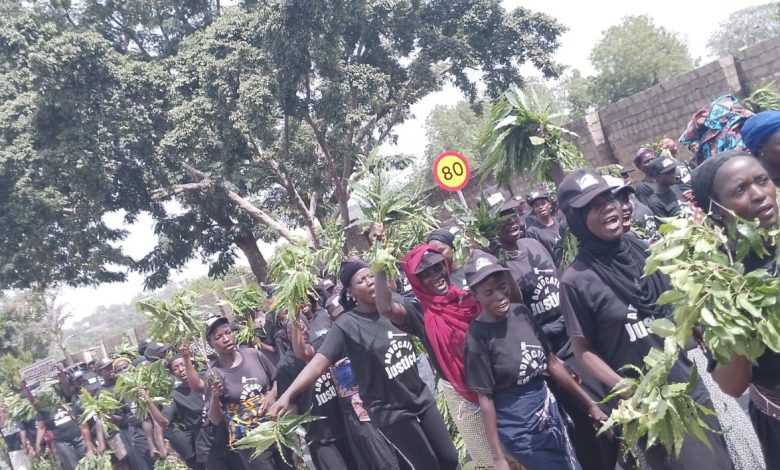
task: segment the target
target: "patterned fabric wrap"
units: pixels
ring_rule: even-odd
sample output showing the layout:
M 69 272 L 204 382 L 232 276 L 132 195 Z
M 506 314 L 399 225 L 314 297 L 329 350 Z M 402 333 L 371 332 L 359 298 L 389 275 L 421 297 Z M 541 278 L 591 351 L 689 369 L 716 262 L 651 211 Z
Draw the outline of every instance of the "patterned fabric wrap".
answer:
M 226 413 L 225 413 L 229 431 L 229 445 L 232 446 L 237 441 L 246 436 L 248 432 L 254 429 L 266 420 L 264 416 L 260 414 L 261 407 L 264 396 L 259 394 L 248 398 L 239 403 L 231 403 L 226 405 Z
M 708 159 L 718 153 L 743 147 L 742 139 L 740 135 L 740 129 L 745 120 L 754 114 L 743 108 L 736 97 L 730 94 L 726 94 L 719 97 L 710 104 L 700 109 L 694 114 L 685 131 L 678 140 L 695 154 L 698 162 Z

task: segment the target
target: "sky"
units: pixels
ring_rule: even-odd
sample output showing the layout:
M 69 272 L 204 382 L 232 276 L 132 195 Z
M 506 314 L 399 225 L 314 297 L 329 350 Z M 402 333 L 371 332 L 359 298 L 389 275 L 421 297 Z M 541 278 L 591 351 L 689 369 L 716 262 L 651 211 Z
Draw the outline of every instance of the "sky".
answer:
M 766 3 L 766 0 L 745 0 L 735 1 L 713 0 L 706 2 L 687 0 L 656 0 L 652 2 L 625 1 L 523 0 L 504 0 L 504 6 L 509 9 L 520 6 L 551 15 L 569 29 L 560 39 L 561 46 L 554 56 L 559 63 L 581 70 L 586 75 L 593 72 L 588 60 L 591 48 L 601 39 L 604 30 L 620 22 L 624 16 L 645 14 L 651 16 L 655 23 L 679 34 L 689 47 L 692 56 L 703 64 L 715 59 L 708 54 L 706 43 L 711 33 L 735 10 Z M 74 319 L 88 315 L 98 306 L 126 303 L 143 290 L 143 277 L 137 274 L 130 274 L 127 282 L 103 285 L 90 288 L 64 288 L 60 299 L 74 315 Z M 413 117 L 397 128 L 398 140 L 396 145 L 382 148 L 389 153 L 403 153 L 421 156 L 426 143 L 424 124 L 428 114 L 433 107 L 440 104 L 454 104 L 464 98 L 454 87 L 448 86 L 444 90 L 430 95 L 412 107 Z M 153 248 L 156 242 L 151 217 L 143 216 L 132 226 L 126 228 L 131 232 L 122 245 L 125 252 L 137 260 Z M 177 282 L 202 276 L 207 273 L 207 267 L 195 259 L 171 279 Z M 107 218 L 112 225 L 121 226 L 121 213 Z M 261 250 L 266 257 L 272 253 L 271 245 L 262 245 Z

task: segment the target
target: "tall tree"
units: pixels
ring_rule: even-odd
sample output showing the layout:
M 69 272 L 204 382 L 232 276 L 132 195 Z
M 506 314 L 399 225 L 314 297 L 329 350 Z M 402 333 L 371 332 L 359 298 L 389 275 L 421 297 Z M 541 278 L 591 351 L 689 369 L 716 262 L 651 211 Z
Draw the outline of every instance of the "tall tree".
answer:
M 719 25 L 709 38 L 707 45 L 711 53 L 719 57 L 734 54 L 740 50 L 760 42 L 780 35 L 780 3 L 775 2 L 764 4 L 741 9 L 733 13 Z
M 497 0 L 399 2 L 345 0 L 334 2 L 306 2 L 302 0 L 273 0 L 245 2 L 227 12 L 193 8 L 187 21 L 181 21 L 174 8 L 148 15 L 148 5 L 194 5 L 200 2 L 136 0 L 120 8 L 110 1 L 111 15 L 96 7 L 104 2 L 83 2 L 84 8 L 60 9 L 54 27 L 43 21 L 30 30 L 35 39 L 5 54 L 14 69 L 25 71 L 19 81 L 29 97 L 27 128 L 34 128 L 26 150 L 48 173 L 52 166 L 69 168 L 66 178 L 54 187 L 58 197 L 95 179 L 100 190 L 86 198 L 91 204 L 83 220 L 100 221 L 104 211 L 124 209 L 130 222 L 143 210 L 154 214 L 159 241 L 157 247 L 134 267 L 146 273 L 148 287 L 164 284 L 170 272 L 197 255 L 211 262 L 211 274 L 223 273 L 235 260 L 236 250 L 242 250 L 259 279 L 265 278 L 265 261 L 257 248 L 257 238 L 292 237 L 293 228 L 302 228 L 316 246 L 318 228 L 325 218 L 337 217 L 345 228 L 349 223 L 350 181 L 360 158 L 394 136 L 394 128 L 408 117 L 410 106 L 449 80 L 473 100 L 476 96 L 475 70 L 491 96 L 520 80 L 519 67 L 528 61 L 549 77 L 560 73 L 551 57 L 563 29 L 552 18 L 523 9 L 506 12 Z M 25 33 L 24 25 L 17 22 L 8 35 Z M 50 124 L 46 139 L 39 138 L 44 122 Z M 95 246 L 110 247 L 113 240 L 101 240 Z M 52 30 L 48 39 L 40 39 L 40 31 Z M 62 205 L 69 209 L 70 198 L 63 196 Z M 70 175 L 79 168 L 86 176 Z
M 573 119 L 583 115 L 593 110 L 596 106 L 596 101 L 593 95 L 593 77 L 586 77 L 577 69 L 571 69 L 564 74 L 559 85 L 558 91 L 567 111 L 569 118 Z
M 596 73 L 591 82 L 591 92 L 597 105 L 603 106 L 644 90 L 661 82 L 691 70 L 694 64 L 686 45 L 677 35 L 660 26 L 656 26 L 650 16 L 626 16 L 621 23 L 606 30 L 591 52 L 590 59 Z

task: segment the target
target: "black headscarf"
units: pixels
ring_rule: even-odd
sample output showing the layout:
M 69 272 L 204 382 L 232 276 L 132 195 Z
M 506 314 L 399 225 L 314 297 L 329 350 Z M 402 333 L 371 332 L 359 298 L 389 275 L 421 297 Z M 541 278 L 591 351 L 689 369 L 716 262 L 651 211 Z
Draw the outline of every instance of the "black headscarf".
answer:
M 643 276 L 645 261 L 648 256 L 648 245 L 631 234 L 624 234 L 616 241 L 605 241 L 598 238 L 587 228 L 586 220 L 589 209 L 589 205 L 580 209 L 570 208 L 565 213 L 569 228 L 579 241 L 579 250 L 576 258 L 581 260 L 597 274 L 604 284 L 608 285 L 621 300 L 634 307 L 642 318 L 648 317 L 659 318 L 668 316 L 670 312 L 668 306 L 656 304 L 658 297 L 664 292 L 670 289 L 669 277 L 659 271 L 649 276 Z
M 449 229 L 437 229 L 432 232 L 427 238 L 426 243 L 429 243 L 434 240 L 443 243 L 451 248 L 454 248 L 454 236 Z
M 346 261 L 342 262 L 339 275 L 339 279 L 343 287 L 340 293 L 340 304 L 347 310 L 354 308 L 355 302 L 347 298 L 347 291 L 352 279 L 357 272 L 364 268 L 369 268 L 368 264 L 364 261 L 356 258 L 353 258 Z
M 696 201 L 697 206 L 708 213 L 712 210 L 711 204 L 714 191 L 714 182 L 717 174 L 721 167 L 730 160 L 735 157 L 742 156 L 749 156 L 748 153 L 740 151 L 730 151 L 719 153 L 716 158 L 709 158 L 702 163 L 693 171 L 691 185 Z

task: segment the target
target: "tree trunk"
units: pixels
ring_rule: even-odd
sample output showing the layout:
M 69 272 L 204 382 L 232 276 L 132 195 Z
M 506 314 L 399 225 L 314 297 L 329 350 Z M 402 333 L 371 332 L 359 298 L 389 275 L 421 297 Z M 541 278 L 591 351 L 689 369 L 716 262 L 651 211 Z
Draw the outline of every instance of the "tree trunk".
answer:
M 260 250 L 254 237 L 250 233 L 236 238 L 235 241 L 236 245 L 240 248 L 246 257 L 253 273 L 259 283 L 265 283 L 267 276 L 267 263 Z

